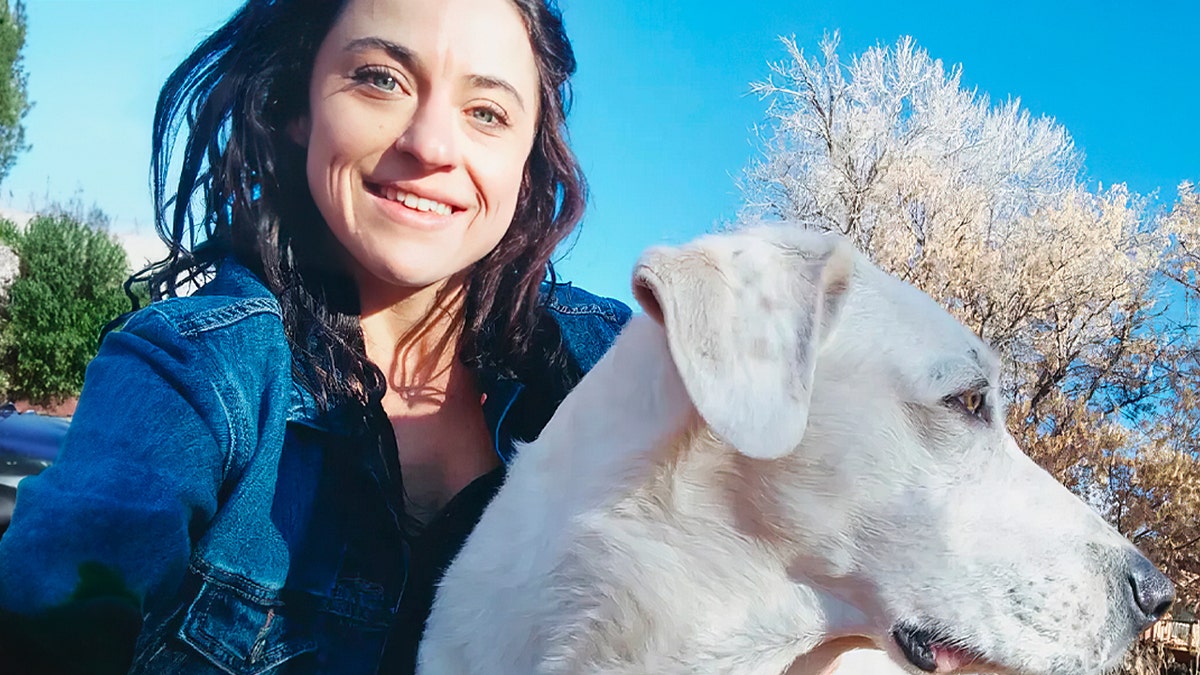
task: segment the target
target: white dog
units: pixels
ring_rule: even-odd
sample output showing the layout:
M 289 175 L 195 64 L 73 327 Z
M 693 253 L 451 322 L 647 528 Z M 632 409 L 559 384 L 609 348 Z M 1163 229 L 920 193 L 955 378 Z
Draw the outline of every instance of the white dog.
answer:
M 522 449 L 504 485 L 444 578 L 420 649 L 420 672 L 426 675 L 568 673 L 818 673 L 848 649 L 872 644 L 909 672 L 1093 673 L 1114 665 L 1136 633 L 1165 611 L 1174 594 L 1170 582 L 1113 529 L 1023 454 L 1003 426 L 996 358 L 982 342 L 922 293 L 884 274 L 841 240 L 790 227 L 762 227 L 703 238 L 687 247 L 648 251 L 635 272 L 635 293 L 647 315 L 633 319 L 607 355 L 567 398 L 538 440 Z M 853 652 L 843 667 L 872 662 L 871 652 Z

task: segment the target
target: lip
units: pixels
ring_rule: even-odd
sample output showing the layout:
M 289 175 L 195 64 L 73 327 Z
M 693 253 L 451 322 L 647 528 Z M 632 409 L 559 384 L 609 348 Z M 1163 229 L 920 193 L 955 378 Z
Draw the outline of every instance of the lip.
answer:
M 397 183 L 380 183 L 364 180 L 364 190 L 386 215 L 392 220 L 413 228 L 431 230 L 440 228 L 466 210 L 462 205 L 439 194 L 417 189 Z M 452 211 L 448 214 L 439 213 L 432 211 L 423 211 L 408 207 L 404 203 L 388 198 L 384 192 L 388 189 L 400 191 L 449 206 Z
M 410 194 L 449 206 L 453 214 L 467 209 L 467 207 L 451 196 L 437 191 L 428 189 L 404 182 L 380 182 L 364 179 L 364 184 L 367 190 L 378 196 L 382 196 L 385 189 L 390 189 Z
M 987 661 L 983 656 L 968 646 L 962 645 L 960 641 L 948 637 L 946 632 L 938 629 L 902 624 L 892 629 L 892 638 L 911 665 L 925 672 L 934 673 L 956 673 L 963 672 L 967 669 L 982 667 Z

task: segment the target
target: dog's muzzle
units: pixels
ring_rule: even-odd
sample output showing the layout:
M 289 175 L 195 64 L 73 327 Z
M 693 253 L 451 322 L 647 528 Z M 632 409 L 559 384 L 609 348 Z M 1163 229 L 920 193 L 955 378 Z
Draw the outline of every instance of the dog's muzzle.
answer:
M 955 644 L 953 639 L 940 630 L 903 623 L 892 629 L 892 637 L 908 661 L 914 666 L 926 672 L 955 672 L 981 660 L 980 655 L 969 649 Z

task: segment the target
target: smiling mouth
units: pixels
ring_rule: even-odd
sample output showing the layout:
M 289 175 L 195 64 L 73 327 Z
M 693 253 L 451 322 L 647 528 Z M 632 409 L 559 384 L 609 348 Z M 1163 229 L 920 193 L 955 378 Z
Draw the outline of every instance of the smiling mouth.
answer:
M 983 657 L 976 651 L 947 636 L 945 632 L 940 630 L 906 624 L 900 624 L 892 630 L 892 637 L 908 661 L 919 670 L 931 673 L 953 673 L 984 661 Z
M 408 208 L 418 212 L 431 213 L 444 216 L 448 216 L 461 209 L 447 204 L 419 196 L 393 187 L 380 185 L 367 182 L 365 184 L 368 192 L 378 197 L 403 205 Z

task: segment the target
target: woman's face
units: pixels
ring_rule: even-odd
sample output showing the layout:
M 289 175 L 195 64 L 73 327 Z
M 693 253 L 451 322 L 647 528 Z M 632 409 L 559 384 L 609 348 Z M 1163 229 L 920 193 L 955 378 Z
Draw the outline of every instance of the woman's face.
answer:
M 309 112 L 293 129 L 296 140 L 307 147 L 307 177 L 315 202 L 334 235 L 348 252 L 361 293 L 396 294 L 436 286 L 470 266 L 492 250 L 510 226 L 538 118 L 539 84 L 533 52 L 522 17 L 509 0 L 350 0 L 317 52 L 310 89 Z

